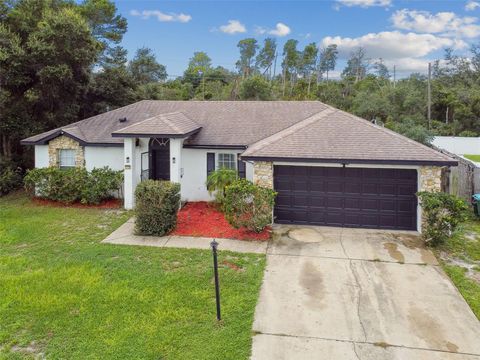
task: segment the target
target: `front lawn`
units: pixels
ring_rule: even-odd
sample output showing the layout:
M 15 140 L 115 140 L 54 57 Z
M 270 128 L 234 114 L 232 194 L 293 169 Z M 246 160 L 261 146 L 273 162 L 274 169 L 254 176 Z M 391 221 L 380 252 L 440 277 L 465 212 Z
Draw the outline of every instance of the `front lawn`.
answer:
M 120 210 L 84 209 L 41 206 L 33 203 L 20 192 L 0 199 L 0 358 L 12 359 L 27 358 L 83 359 L 90 358 L 115 359 L 247 359 L 250 353 L 252 320 L 265 263 L 265 256 L 219 252 L 221 285 L 223 323 L 218 324 L 215 319 L 215 302 L 210 251 L 122 246 L 100 244 L 101 240 L 126 220 L 131 215 Z
M 460 292 L 472 309 L 476 316 L 480 319 L 480 220 L 473 219 L 461 225 L 461 228 L 443 245 L 436 249 L 437 257 L 441 259 L 442 266 Z
M 480 162 L 480 155 L 465 154 L 464 157 L 471 160 L 475 162 Z

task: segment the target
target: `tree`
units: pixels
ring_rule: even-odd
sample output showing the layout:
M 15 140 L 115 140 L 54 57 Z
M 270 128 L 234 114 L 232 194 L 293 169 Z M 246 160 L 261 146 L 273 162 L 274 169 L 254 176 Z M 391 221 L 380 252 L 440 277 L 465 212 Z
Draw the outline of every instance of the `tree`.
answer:
M 361 80 L 366 76 L 368 65 L 364 48 L 360 47 L 355 50 L 351 52 L 350 57 L 347 62 L 347 65 L 343 71 L 342 76 L 346 78 L 353 78 L 355 83 Z
M 319 64 L 318 68 L 319 72 L 319 78 L 321 78 L 325 72 L 326 76 L 328 82 L 329 76 L 329 72 L 335 69 L 338 54 L 337 45 L 335 44 L 331 44 L 321 50 Z
M 390 74 L 388 69 L 384 63 L 382 58 L 380 58 L 374 63 L 373 67 L 375 74 L 380 78 L 384 79 L 388 79 L 390 78 Z
M 248 78 L 242 81 L 240 92 L 240 96 L 242 100 L 271 100 L 271 93 L 270 86 L 269 82 L 265 80 L 262 76 L 258 75 L 253 76 Z
M 256 67 L 257 67 L 263 71 L 261 72 L 265 75 L 269 70 L 271 72 L 272 67 L 276 54 L 276 46 L 277 48 L 276 40 L 272 38 L 267 38 L 264 40 L 264 44 L 262 48 L 259 52 L 256 58 L 255 63 Z
M 289 77 L 291 84 L 291 91 L 293 90 L 293 86 L 294 78 L 298 71 L 299 60 L 300 56 L 297 47 L 298 41 L 293 39 L 289 39 L 284 45 L 283 52 L 283 59 L 282 63 L 283 75 L 283 95 L 285 94 L 286 78 Z
M 74 7 L 56 6 L 59 2 L 48 2 L 20 1 L 10 8 L 5 20 L 0 29 L 2 41 L 6 48 L 2 48 L 0 59 L 0 77 L 2 81 L 2 101 L 0 129 L 2 148 L 2 158 L 11 159 L 15 157 L 18 162 L 23 150 L 18 144 L 18 140 L 33 133 L 70 123 L 77 119 L 80 103 L 87 90 L 90 77 L 91 66 L 95 63 L 101 50 L 101 45 L 92 35 L 87 22 Z M 31 13 L 32 6 L 44 6 L 41 12 Z
M 143 46 L 142 48 L 138 49 L 135 56 L 129 64 L 128 68 L 132 75 L 134 80 L 139 84 L 144 84 L 152 82 L 157 82 L 166 80 L 167 74 L 165 66 L 157 62 L 154 54 L 152 50 Z
M 236 64 L 237 68 L 244 78 L 249 76 L 253 73 L 252 63 L 256 53 L 257 49 L 258 49 L 257 40 L 253 38 L 248 38 L 239 41 L 237 45 L 240 51 L 240 58 Z
M 0 98 L 0 158 L 15 161 L 19 164 L 24 163 L 25 148 L 19 145 L 19 139 L 43 131 L 76 121 L 81 113 L 81 106 L 85 101 L 92 78 L 92 70 L 95 63 L 103 56 L 106 49 L 105 43 L 119 41 L 126 29 L 126 22 L 116 15 L 116 10 L 112 2 L 105 0 L 86 1 L 79 3 L 66 0 L 14 0 L 0 2 L 0 77 L 1 81 Z
M 303 51 L 300 56 L 299 65 L 299 70 L 303 76 L 303 77 L 308 83 L 308 87 L 307 94 L 310 94 L 310 88 L 312 75 L 315 70 L 316 66 L 318 53 L 318 49 L 315 43 L 311 43 L 306 45 Z
M 196 87 L 200 84 L 201 80 L 211 68 L 211 59 L 206 52 L 195 52 L 192 57 L 189 61 L 188 66 L 184 73 L 184 81 L 190 83 L 195 87 Z

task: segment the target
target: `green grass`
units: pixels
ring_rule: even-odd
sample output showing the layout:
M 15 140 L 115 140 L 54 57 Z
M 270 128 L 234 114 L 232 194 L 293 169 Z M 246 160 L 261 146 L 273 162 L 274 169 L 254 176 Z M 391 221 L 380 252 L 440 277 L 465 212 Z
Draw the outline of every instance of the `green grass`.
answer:
M 122 211 L 44 207 L 32 204 L 22 193 L 0 198 L 0 359 L 19 359 L 45 356 L 49 359 L 248 359 L 250 352 L 253 315 L 265 264 L 264 256 L 219 252 L 219 263 L 227 261 L 241 267 L 240 272 L 224 265 L 220 269 L 223 323 L 218 324 L 215 319 L 215 304 L 211 255 L 210 251 L 120 246 L 99 243 L 102 239 L 126 220 L 130 214 Z
M 450 258 L 459 259 L 469 264 L 480 264 L 480 220 L 476 219 L 472 219 L 461 225 L 460 229 L 444 244 L 437 249 L 437 254 L 440 259 L 440 252 L 442 252 Z M 443 268 L 458 289 L 477 317 L 480 321 L 480 284 L 467 275 L 467 270 L 465 267 L 453 265 L 443 261 L 441 263 Z M 480 265 L 473 266 L 473 271 L 478 271 Z
M 446 252 L 451 256 L 470 261 L 480 261 L 480 220 L 474 219 L 475 220 L 470 220 L 462 224 L 460 228 L 445 244 L 440 247 L 440 249 Z
M 480 162 L 480 155 L 475 155 L 467 154 L 462 155 L 466 158 L 471 160 L 475 162 Z
M 466 276 L 466 269 L 462 267 L 458 266 L 448 265 L 444 265 L 444 269 L 453 282 L 467 302 L 476 316 L 480 321 L 480 284 L 471 279 Z

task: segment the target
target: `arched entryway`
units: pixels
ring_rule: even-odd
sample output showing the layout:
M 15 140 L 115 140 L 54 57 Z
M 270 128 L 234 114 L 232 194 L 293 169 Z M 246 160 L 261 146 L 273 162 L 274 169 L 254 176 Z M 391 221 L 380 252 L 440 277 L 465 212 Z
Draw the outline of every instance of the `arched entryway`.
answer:
M 150 179 L 159 180 L 170 180 L 170 142 L 168 138 L 152 138 L 149 143 L 150 165 L 149 163 L 150 175 Z

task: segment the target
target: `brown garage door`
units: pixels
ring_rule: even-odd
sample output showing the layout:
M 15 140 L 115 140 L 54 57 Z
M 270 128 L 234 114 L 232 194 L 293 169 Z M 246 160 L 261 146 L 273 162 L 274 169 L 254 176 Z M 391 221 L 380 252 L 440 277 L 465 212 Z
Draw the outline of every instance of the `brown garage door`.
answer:
M 351 227 L 416 230 L 417 226 L 417 199 L 415 194 L 417 190 L 417 170 L 366 168 L 320 167 L 295 166 L 274 166 L 274 187 L 278 193 L 274 210 L 275 222 L 280 223 L 306 224 Z

